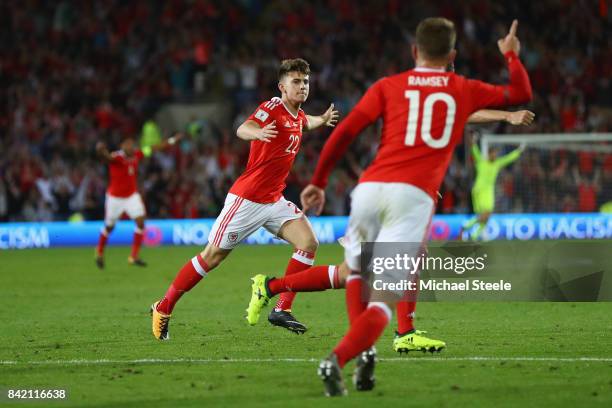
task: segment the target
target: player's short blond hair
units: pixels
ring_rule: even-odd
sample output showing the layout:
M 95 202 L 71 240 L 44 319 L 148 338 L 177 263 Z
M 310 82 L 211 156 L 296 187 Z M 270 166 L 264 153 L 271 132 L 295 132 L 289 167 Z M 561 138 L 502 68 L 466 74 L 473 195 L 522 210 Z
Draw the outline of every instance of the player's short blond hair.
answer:
M 446 57 L 454 49 L 456 41 L 456 30 L 453 22 L 445 18 L 439 17 L 425 18 L 418 24 L 416 32 L 416 44 L 420 53 L 424 54 L 424 58 L 435 59 L 440 59 Z
M 301 58 L 296 58 L 294 59 L 286 59 L 282 61 L 279 68 L 278 77 L 279 81 L 281 81 L 285 75 L 286 75 L 290 72 L 297 72 L 301 73 L 305 75 L 310 75 L 310 67 L 307 61 Z

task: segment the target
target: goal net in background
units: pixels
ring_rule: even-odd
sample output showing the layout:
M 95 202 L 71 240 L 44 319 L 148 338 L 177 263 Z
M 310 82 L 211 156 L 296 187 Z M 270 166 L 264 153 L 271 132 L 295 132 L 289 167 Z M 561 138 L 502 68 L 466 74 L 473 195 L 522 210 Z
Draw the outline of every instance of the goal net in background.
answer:
M 496 213 L 585 212 L 612 212 L 612 133 L 595 133 L 577 134 L 539 134 L 507 135 L 485 134 L 480 138 L 480 148 L 484 158 L 494 148 L 499 155 L 506 154 L 524 143 L 525 149 L 520 158 L 500 172 L 496 184 Z

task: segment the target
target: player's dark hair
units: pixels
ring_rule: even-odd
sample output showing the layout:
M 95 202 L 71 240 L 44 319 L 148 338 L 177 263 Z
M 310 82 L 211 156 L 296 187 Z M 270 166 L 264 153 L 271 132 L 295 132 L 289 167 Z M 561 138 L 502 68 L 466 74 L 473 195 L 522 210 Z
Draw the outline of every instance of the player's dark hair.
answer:
M 278 76 L 279 82 L 286 75 L 290 72 L 298 72 L 306 75 L 310 75 L 310 67 L 307 61 L 303 59 L 299 58 L 293 59 L 286 59 L 282 61 L 279 68 Z
M 440 59 L 445 57 L 454 49 L 456 40 L 456 30 L 453 22 L 445 18 L 437 17 L 423 19 L 418 25 L 416 32 L 416 42 L 418 50 L 427 58 L 434 59 Z

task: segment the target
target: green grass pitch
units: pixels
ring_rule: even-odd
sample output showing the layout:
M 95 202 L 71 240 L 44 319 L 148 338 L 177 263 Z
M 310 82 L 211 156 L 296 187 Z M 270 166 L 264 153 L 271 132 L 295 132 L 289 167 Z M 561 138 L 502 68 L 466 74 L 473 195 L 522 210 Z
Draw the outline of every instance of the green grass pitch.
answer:
M 401 358 L 391 350 L 394 322 L 377 344 L 382 361 L 377 368 L 378 383 L 374 391 L 365 394 L 350 390 L 345 399 L 325 399 L 316 371 L 317 361 L 328 353 L 347 329 L 343 291 L 298 294 L 293 312 L 310 327 L 303 337 L 270 326 L 263 316 L 259 326 L 248 327 L 243 315 L 250 296 L 249 277 L 257 272 L 282 274 L 290 252 L 289 246 L 241 247 L 180 301 L 173 314 L 170 342 L 157 342 L 150 333 L 149 305 L 162 295 L 178 269 L 199 249 L 191 247 L 144 248 L 143 256 L 150 264 L 146 269 L 127 266 L 128 248 L 109 248 L 106 269 L 100 272 L 93 264 L 93 248 L 14 251 L 0 252 L 2 321 L 0 357 L 0 389 L 68 388 L 69 400 L 54 403 L 40 402 L 31 406 L 159 407 L 212 406 L 354 406 L 358 405 L 440 407 L 570 406 L 612 406 L 612 303 L 420 303 L 417 309 L 417 326 L 446 341 L 449 348 L 439 355 L 412 354 Z M 317 264 L 335 263 L 342 257 L 340 247 L 331 245 L 320 248 Z M 12 405 L 2 394 L 0 406 Z M 344 369 L 348 381 L 352 363 Z M 14 406 L 30 406 L 22 401 Z

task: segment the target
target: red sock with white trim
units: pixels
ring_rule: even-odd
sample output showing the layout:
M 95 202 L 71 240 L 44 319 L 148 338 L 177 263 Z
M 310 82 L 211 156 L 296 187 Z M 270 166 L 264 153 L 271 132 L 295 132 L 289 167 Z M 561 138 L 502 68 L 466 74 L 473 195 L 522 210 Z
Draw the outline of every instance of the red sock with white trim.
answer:
M 157 311 L 166 314 L 171 314 L 175 305 L 184 293 L 190 290 L 204 277 L 205 277 L 210 269 L 206 263 L 202 258 L 200 254 L 194 257 L 183 266 L 168 289 L 164 297 L 157 306 Z
M 103 257 L 105 247 L 107 243 L 109 234 L 106 228 L 107 227 L 103 227 L 100 233 L 99 238 L 98 244 L 96 250 L 96 252 L 99 257 Z
M 362 292 L 363 286 L 363 280 L 361 275 L 353 273 L 347 277 L 345 286 L 346 290 L 345 297 L 346 295 L 346 306 L 350 325 L 352 325 L 366 308 L 367 306 L 367 302 L 363 300 L 363 296 Z
M 397 332 L 401 335 L 405 334 L 414 330 L 414 324 L 413 326 L 414 317 L 416 306 L 416 301 L 409 301 L 403 300 L 397 303 L 397 315 L 398 327 Z
M 407 290 L 404 295 L 403 300 L 397 303 L 397 318 L 398 324 L 397 333 L 401 335 L 414 331 L 414 320 L 418 290 L 418 275 L 414 281 L 417 283 L 416 290 L 412 291 Z
M 382 334 L 390 319 L 392 314 L 391 310 L 385 303 L 379 302 L 371 302 L 366 309 L 352 325 L 347 333 L 337 346 L 333 350 L 337 357 L 340 367 L 344 367 L 346 363 L 375 344 L 378 339 Z
M 131 252 L 131 257 L 134 259 L 138 259 L 140 247 L 141 247 L 143 240 L 143 230 L 137 227 L 134 232 L 133 239 L 132 249 Z
M 285 277 L 299 272 L 311 267 L 314 263 L 315 253 L 301 250 L 299 249 L 295 249 L 291 259 L 290 259 L 285 272 Z M 282 292 L 274 309 L 278 311 L 283 310 L 290 310 L 292 306 L 292 303 L 296 295 L 296 292 Z
M 272 295 L 274 295 L 285 292 L 303 292 L 322 291 L 328 289 L 339 287 L 338 268 L 332 265 L 326 266 L 314 266 L 300 272 L 281 278 L 273 278 L 268 283 L 268 287 Z

